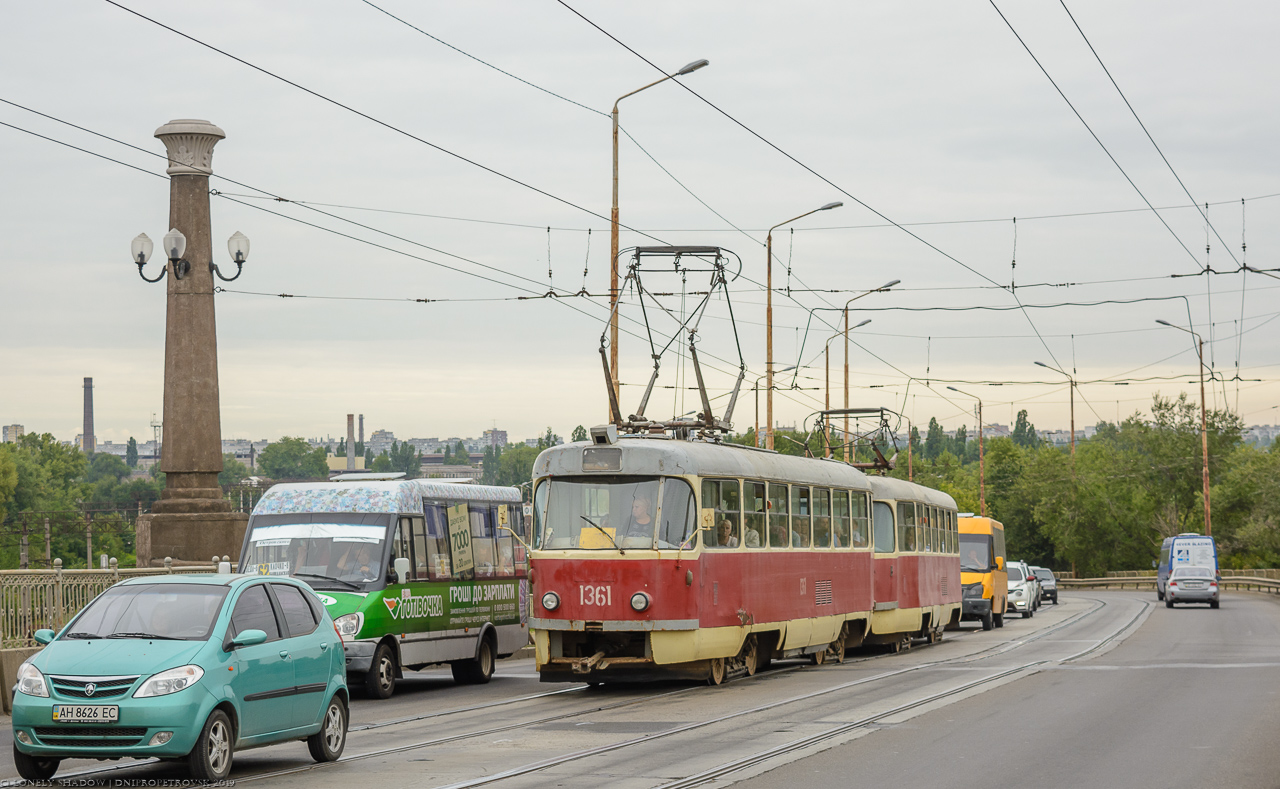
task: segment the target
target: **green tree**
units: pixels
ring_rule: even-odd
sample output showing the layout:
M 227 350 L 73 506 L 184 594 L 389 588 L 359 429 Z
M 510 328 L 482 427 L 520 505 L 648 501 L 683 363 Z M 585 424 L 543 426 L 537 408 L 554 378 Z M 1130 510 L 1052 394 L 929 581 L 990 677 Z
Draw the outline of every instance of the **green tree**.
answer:
M 928 460 L 935 460 L 944 450 L 947 439 L 940 425 L 935 418 L 931 418 L 927 430 L 926 437 L 923 448 L 922 456 Z
M 325 448 L 312 449 L 302 437 L 283 437 L 278 441 L 267 446 L 258 456 L 258 466 L 265 475 L 274 479 L 327 479 L 329 474 Z
M 549 448 L 557 445 L 562 442 L 561 437 L 555 434 L 550 426 L 546 428 L 545 434 L 538 439 L 537 446 L 538 450 Z
M 504 448 L 494 445 L 486 447 L 482 464 L 483 473 L 482 480 L 482 484 L 493 485 L 498 484 L 500 469 L 500 458 Z
M 228 486 L 235 485 L 251 475 L 250 471 L 246 465 L 238 460 L 234 454 L 227 453 L 223 455 L 223 469 L 218 478 L 219 485 Z
M 18 470 L 17 463 L 13 456 L 12 444 L 0 444 L 0 515 L 8 511 L 9 505 L 13 499 L 18 485 Z
M 1036 448 L 1041 444 L 1034 425 L 1028 421 L 1028 411 L 1024 409 L 1018 412 L 1011 438 L 1016 445 L 1026 448 Z
M 571 442 L 578 442 L 589 440 L 589 435 L 587 429 L 582 425 L 578 425 L 573 430 L 571 436 Z
M 393 471 L 393 462 L 385 449 L 374 459 L 371 470 L 378 473 L 384 473 Z
M 138 459 L 138 447 L 135 437 L 129 437 L 126 449 L 126 464 L 132 469 L 137 467 Z
M 527 483 L 531 481 L 533 467 L 540 450 L 521 444 L 504 450 L 499 459 L 499 468 L 497 484 L 505 486 L 516 486 L 525 485 L 522 489 L 527 501 L 530 487 Z
M 406 478 L 415 478 L 421 475 L 421 462 L 419 454 L 414 446 L 407 442 L 394 442 L 389 456 L 392 471 L 399 471 L 406 474 Z

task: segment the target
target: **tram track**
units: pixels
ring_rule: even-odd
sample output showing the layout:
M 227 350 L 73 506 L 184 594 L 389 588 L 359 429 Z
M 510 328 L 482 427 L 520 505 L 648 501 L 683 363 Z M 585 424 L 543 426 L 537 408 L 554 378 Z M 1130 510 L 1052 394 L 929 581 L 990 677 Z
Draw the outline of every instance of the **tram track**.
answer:
M 664 731 L 554 757 L 480 778 L 448 785 L 441 789 L 462 789 L 481 786 L 679 734 L 754 715 L 861 686 L 949 664 L 966 663 L 998 655 L 1037 641 L 1105 609 L 1108 602 L 1089 597 L 1096 605 L 1032 635 L 968 655 L 896 669 Z M 376 758 L 552 723 L 580 716 L 609 711 L 705 690 L 702 686 L 695 685 L 661 692 L 478 730 L 468 731 L 345 756 L 337 762 L 312 764 L 235 776 L 235 781 L 254 781 L 308 772 L 350 762 Z M 545 698 L 589 691 L 586 686 L 578 686 L 353 726 L 348 731 L 355 733 L 524 703 Z M 728 685 L 807 669 L 828 672 L 880 659 L 888 655 L 872 655 L 845 660 L 842 664 L 820 666 L 798 665 L 782 666 L 748 677 L 738 677 Z M 107 766 L 63 774 L 58 779 L 86 779 L 154 764 L 161 760 L 147 760 Z M 937 700 L 933 696 L 855 723 L 809 737 L 820 741 L 840 736 L 847 728 L 871 725 L 878 719 Z M 1049 661 L 1034 661 L 938 694 L 941 699 Z M 1086 650 L 1057 662 L 1074 659 L 1101 648 L 1133 624 L 1152 606 L 1144 600 L 1144 608 L 1120 630 Z M 797 741 L 790 750 L 808 748 L 812 743 Z M 912 651 L 948 643 L 944 641 L 914 647 Z M 749 768 L 751 764 L 743 764 L 730 771 Z M 787 748 L 781 745 L 771 751 Z

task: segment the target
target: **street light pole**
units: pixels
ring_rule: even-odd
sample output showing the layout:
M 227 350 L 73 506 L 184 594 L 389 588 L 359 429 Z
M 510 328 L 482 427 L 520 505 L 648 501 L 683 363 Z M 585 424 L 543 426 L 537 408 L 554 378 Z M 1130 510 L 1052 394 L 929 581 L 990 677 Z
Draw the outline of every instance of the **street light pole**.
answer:
M 947 389 L 977 400 L 977 409 L 979 457 L 980 485 L 980 515 L 985 518 L 987 513 L 985 501 L 985 467 L 984 463 L 982 402 L 980 398 L 951 386 Z
M 622 96 L 617 99 L 612 109 L 612 197 L 611 220 L 610 295 L 610 370 L 615 399 L 620 395 L 618 356 L 619 329 L 616 305 L 619 294 L 619 272 L 618 268 L 619 240 L 619 115 L 618 104 L 624 99 L 663 82 L 676 76 L 683 76 L 709 65 L 709 60 L 701 59 L 690 63 L 674 73 Z
M 773 449 L 773 369 L 772 274 L 772 230 L 791 223 L 819 211 L 828 210 L 842 206 L 842 202 L 831 202 L 821 207 L 809 211 L 773 226 L 768 231 L 766 242 L 767 265 L 766 280 L 767 301 L 766 308 L 766 371 L 767 385 L 766 408 L 767 425 L 766 448 Z
M 1203 356 L 1203 338 L 1197 333 L 1192 330 L 1181 327 L 1163 320 L 1157 319 L 1158 324 L 1188 332 L 1197 340 L 1197 352 L 1199 361 L 1202 422 L 1202 486 L 1204 503 L 1205 535 L 1211 537 L 1211 516 L 1210 495 L 1209 458 L 1207 438 L 1207 408 L 1205 396 L 1204 377 L 1205 366 Z
M 1038 361 L 1034 364 L 1059 373 L 1068 378 L 1069 383 L 1070 421 L 1070 454 L 1073 460 L 1075 455 L 1074 405 L 1074 391 L 1076 384 L 1072 376 L 1059 369 Z
M 844 408 L 848 409 L 850 405 L 849 378 L 849 303 L 872 293 L 884 292 L 901 282 L 898 278 L 879 287 L 854 296 L 847 301 L 843 308 L 845 329 L 844 358 Z M 847 439 L 849 428 L 849 418 L 847 413 L 844 417 L 843 425 L 846 441 L 844 449 L 844 459 L 846 463 L 856 459 L 856 447 L 853 448 L 852 457 Z M 859 324 L 856 328 L 863 326 L 870 322 L 869 319 Z

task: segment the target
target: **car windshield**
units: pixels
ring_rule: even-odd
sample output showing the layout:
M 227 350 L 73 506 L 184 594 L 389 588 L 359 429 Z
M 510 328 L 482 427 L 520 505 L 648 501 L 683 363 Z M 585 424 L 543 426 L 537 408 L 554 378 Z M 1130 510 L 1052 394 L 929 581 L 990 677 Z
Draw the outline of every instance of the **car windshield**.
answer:
M 316 588 L 339 590 L 361 590 L 384 579 L 384 550 L 387 534 L 386 525 L 375 525 L 317 521 L 252 526 L 240 572 L 264 575 L 284 575 L 295 576 Z
M 202 641 L 208 639 L 228 590 L 228 586 L 220 585 L 163 583 L 140 585 L 119 585 L 109 589 L 92 601 L 68 627 L 62 637 L 68 639 L 125 638 Z
M 535 495 L 534 509 L 536 533 L 540 536 L 538 546 L 544 550 L 585 549 L 593 550 L 662 549 L 692 548 L 695 518 L 692 490 L 686 482 L 679 479 L 650 477 L 594 477 L 590 478 L 554 478 L 540 485 Z
M 1196 567 L 1184 567 L 1175 569 L 1173 576 L 1179 578 L 1209 578 L 1214 577 L 1212 570 L 1208 568 Z
M 959 534 L 959 540 L 962 571 L 977 572 L 989 572 L 991 568 L 991 547 L 992 539 L 991 535 L 971 534 Z
M 1022 569 L 1019 567 L 1010 565 L 1008 568 L 1008 581 L 1012 582 L 1019 581 L 1023 581 L 1024 577 Z
M 1051 570 L 1044 568 L 1037 568 L 1033 571 L 1037 577 L 1042 580 L 1054 580 L 1054 576 Z

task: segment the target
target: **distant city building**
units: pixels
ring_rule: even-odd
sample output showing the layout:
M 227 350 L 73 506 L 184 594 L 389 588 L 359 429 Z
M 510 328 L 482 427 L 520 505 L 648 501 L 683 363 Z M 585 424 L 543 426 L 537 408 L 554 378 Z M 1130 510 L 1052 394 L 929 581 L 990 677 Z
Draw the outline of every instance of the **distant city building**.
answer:
M 983 432 L 984 438 L 1006 437 L 1011 435 L 1011 431 L 1008 426 L 994 423 L 985 423 L 983 427 Z
M 390 452 L 393 445 L 397 440 L 391 431 L 379 429 L 372 432 L 368 438 L 365 444 L 366 451 L 370 451 L 375 457 L 379 455 L 383 452 Z
M 24 434 L 24 426 L 19 424 L 3 426 L 2 431 L 3 443 L 17 443 Z
M 1247 428 L 1244 432 L 1242 437 L 1245 442 L 1259 445 L 1260 446 L 1270 446 L 1280 435 L 1280 425 L 1255 425 Z
M 494 429 L 488 429 L 483 432 L 482 441 L 486 446 L 504 447 L 508 442 L 508 436 L 507 431 Z

